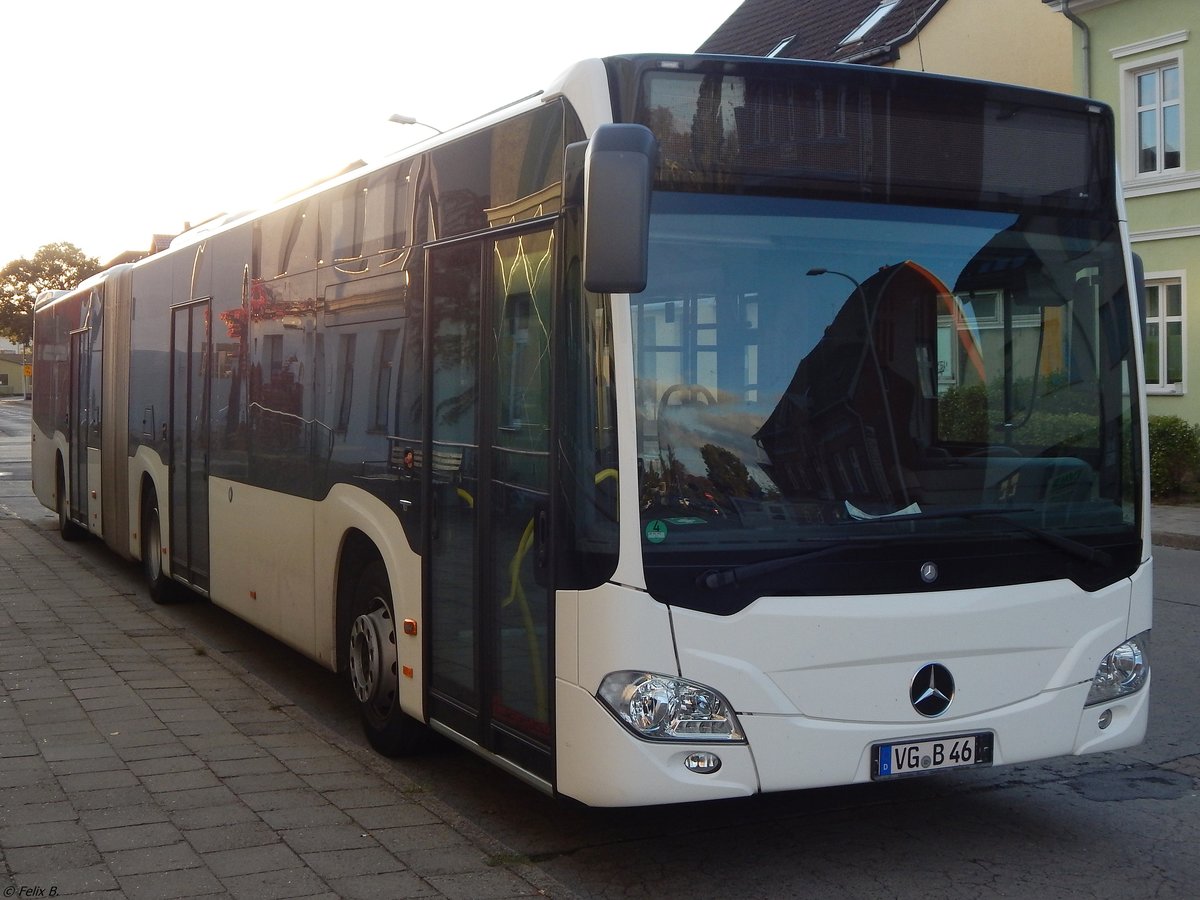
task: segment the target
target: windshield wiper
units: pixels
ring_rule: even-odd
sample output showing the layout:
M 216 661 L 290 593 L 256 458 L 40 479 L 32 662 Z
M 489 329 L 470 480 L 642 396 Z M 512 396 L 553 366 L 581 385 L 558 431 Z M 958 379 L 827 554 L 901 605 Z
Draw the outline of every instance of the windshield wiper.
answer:
M 1094 565 L 1107 566 L 1113 561 L 1110 554 L 1081 542 L 1011 518 L 1011 514 L 1035 511 L 1032 507 L 1005 507 L 980 507 L 907 514 L 864 520 L 855 520 L 853 524 L 891 524 L 899 522 L 956 518 L 966 519 L 991 518 L 1027 534 L 1063 552 Z M 719 570 L 708 570 L 696 578 L 697 587 L 715 590 L 749 581 L 787 568 L 793 565 L 845 549 L 861 550 L 880 546 L 878 542 L 863 543 L 838 541 L 821 545 L 800 553 Z
M 748 581 L 789 567 L 795 564 L 845 549 L 863 549 L 878 546 L 877 542 L 863 543 L 838 541 L 811 548 L 803 552 L 753 563 L 741 565 L 722 570 L 708 570 L 696 578 L 696 586 L 714 590 Z
M 1104 551 L 1048 530 L 1022 522 L 1012 517 L 1014 513 L 1034 512 L 1034 507 L 1019 507 L 999 506 L 995 507 L 971 507 L 955 510 L 936 510 L 928 512 L 896 515 L 870 519 L 854 520 L 854 524 L 893 523 L 911 521 L 956 518 L 968 519 L 983 518 L 994 519 L 1032 536 L 1055 548 L 1091 564 L 1108 567 L 1112 561 L 1111 555 Z

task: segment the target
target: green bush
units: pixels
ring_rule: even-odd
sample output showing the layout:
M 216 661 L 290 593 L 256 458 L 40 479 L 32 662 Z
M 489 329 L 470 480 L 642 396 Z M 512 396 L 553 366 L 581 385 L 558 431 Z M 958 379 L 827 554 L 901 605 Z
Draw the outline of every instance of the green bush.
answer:
M 1150 416 L 1148 420 L 1150 453 L 1150 480 L 1152 497 L 1161 498 L 1179 493 L 1186 481 L 1193 480 L 1200 465 L 1200 426 L 1191 424 L 1178 416 Z
M 939 398 L 938 409 L 938 437 L 945 441 L 984 443 L 989 442 L 988 403 L 987 388 L 981 384 L 952 387 Z

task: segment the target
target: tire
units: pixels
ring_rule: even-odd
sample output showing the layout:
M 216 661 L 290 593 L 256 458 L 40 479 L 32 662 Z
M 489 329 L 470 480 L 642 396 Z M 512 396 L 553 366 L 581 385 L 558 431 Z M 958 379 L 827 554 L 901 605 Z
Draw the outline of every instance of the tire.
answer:
M 61 465 L 57 469 L 56 482 L 56 508 L 60 536 L 66 541 L 72 542 L 84 539 L 87 535 L 87 531 L 81 526 L 70 518 L 69 500 L 66 495 L 65 478 Z
M 147 582 L 151 599 L 156 603 L 163 604 L 173 600 L 173 582 L 164 572 L 162 561 L 163 554 L 160 519 L 156 498 L 152 494 L 144 504 L 141 526 L 142 569 Z
M 424 724 L 404 713 L 400 707 L 400 684 L 396 629 L 389 581 L 383 561 L 376 559 L 366 565 L 354 585 L 346 636 L 348 680 L 354 700 L 358 707 L 366 737 L 375 750 L 386 756 L 410 755 L 422 749 L 427 741 L 428 731 Z

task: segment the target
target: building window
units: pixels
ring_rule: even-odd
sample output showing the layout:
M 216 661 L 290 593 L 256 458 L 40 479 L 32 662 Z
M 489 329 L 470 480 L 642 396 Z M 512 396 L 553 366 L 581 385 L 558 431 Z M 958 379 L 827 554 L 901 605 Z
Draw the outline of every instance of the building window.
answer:
M 783 51 L 794 39 L 796 35 L 792 35 L 785 38 L 781 41 L 767 54 L 766 53 L 767 58 L 777 58 Z
M 1137 175 L 1157 174 L 1182 168 L 1182 112 L 1179 62 L 1174 60 L 1132 73 L 1136 107 Z
M 881 0 L 878 6 L 850 33 L 839 43 L 841 47 L 861 40 L 884 18 L 898 5 L 899 0 Z
M 1146 336 L 1145 351 L 1147 387 L 1150 393 L 1183 393 L 1185 380 L 1184 367 L 1184 322 L 1183 277 L 1169 277 L 1146 280 Z

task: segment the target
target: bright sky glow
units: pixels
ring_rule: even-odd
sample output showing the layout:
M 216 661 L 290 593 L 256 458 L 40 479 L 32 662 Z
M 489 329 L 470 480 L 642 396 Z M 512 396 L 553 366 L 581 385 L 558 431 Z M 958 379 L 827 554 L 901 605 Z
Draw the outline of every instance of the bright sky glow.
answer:
M 0 22 L 7 39 L 0 57 L 0 104 L 6 127 L 0 150 L 0 267 L 50 242 L 69 241 L 104 263 L 126 249 L 147 249 L 154 233 L 173 233 L 223 212 L 251 209 L 336 172 L 355 159 L 373 159 L 429 136 L 425 127 L 388 123 L 388 115 L 399 112 L 444 129 L 538 90 L 576 60 L 621 52 L 691 52 L 740 5 L 740 0 L 606 0 L 589 4 L 547 0 L 413 2 L 406 0 L 217 0 L 178 4 L 154 0 L 6 0 Z

